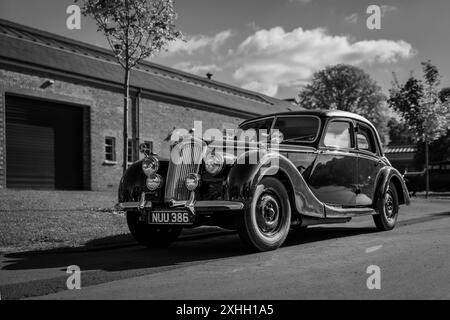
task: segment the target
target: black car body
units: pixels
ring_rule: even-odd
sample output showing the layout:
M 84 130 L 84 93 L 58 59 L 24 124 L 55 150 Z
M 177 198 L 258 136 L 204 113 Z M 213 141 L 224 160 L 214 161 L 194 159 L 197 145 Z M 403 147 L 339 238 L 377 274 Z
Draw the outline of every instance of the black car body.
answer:
M 132 165 L 122 178 L 119 190 L 119 205 L 126 211 L 131 232 L 139 242 L 148 246 L 165 245 L 176 239 L 182 228 L 212 225 L 238 230 L 242 240 L 254 249 L 261 251 L 276 249 L 283 243 L 290 229 L 301 229 L 310 225 L 347 222 L 353 217 L 371 214 L 379 230 L 393 229 L 397 219 L 399 206 L 410 202 L 407 188 L 401 174 L 392 166 L 384 155 L 377 131 L 368 120 L 355 114 L 341 111 L 300 111 L 261 117 L 243 122 L 240 127 L 244 133 L 263 129 L 268 131 L 268 142 L 262 141 L 258 135 L 253 139 L 243 139 L 205 141 L 191 137 L 175 144 L 171 153 L 182 157 L 188 155 L 197 160 L 190 164 L 176 164 L 173 158 L 169 160 L 158 159 L 157 155 L 149 155 L 143 160 Z M 188 190 L 187 185 L 194 190 Z

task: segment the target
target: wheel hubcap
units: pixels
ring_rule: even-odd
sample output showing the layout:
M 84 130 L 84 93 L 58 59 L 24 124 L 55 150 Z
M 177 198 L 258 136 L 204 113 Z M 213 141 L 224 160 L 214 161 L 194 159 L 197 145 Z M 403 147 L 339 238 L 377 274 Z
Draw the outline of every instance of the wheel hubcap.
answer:
M 396 216 L 394 200 L 390 190 L 386 193 L 385 200 L 385 211 L 386 217 L 390 223 L 391 222 L 394 221 Z
M 279 228 L 281 220 L 280 213 L 280 207 L 276 198 L 272 195 L 268 193 L 262 194 L 257 203 L 256 210 L 256 218 L 258 227 L 261 232 L 267 236 L 271 236 L 277 232 Z

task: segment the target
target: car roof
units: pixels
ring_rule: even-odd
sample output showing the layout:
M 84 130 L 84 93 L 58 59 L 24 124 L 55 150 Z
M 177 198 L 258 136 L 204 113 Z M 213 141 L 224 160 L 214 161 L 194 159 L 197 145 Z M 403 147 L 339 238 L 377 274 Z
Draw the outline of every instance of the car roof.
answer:
M 363 117 L 357 114 L 349 112 L 338 110 L 333 110 L 318 109 L 314 110 L 302 110 L 290 112 L 278 113 L 271 114 L 251 119 L 244 121 L 241 125 L 246 124 L 244 123 L 252 122 L 256 120 L 261 119 L 278 116 L 300 116 L 307 115 L 330 118 L 337 118 L 342 117 L 360 121 L 365 123 L 373 127 L 370 121 Z

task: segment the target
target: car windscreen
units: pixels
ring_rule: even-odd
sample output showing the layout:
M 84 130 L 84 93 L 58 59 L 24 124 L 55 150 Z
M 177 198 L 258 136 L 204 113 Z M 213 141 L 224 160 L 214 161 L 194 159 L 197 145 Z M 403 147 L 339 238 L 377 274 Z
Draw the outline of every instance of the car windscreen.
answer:
M 319 129 L 320 123 L 319 118 L 312 116 L 281 116 L 277 118 L 275 123 L 274 130 L 278 130 L 284 135 L 283 143 L 310 143 L 315 141 L 317 137 Z
M 238 140 L 247 141 L 251 141 L 253 142 L 261 140 L 261 139 L 269 136 L 272 125 L 274 117 L 264 119 L 252 121 L 248 123 L 241 125 L 236 135 Z

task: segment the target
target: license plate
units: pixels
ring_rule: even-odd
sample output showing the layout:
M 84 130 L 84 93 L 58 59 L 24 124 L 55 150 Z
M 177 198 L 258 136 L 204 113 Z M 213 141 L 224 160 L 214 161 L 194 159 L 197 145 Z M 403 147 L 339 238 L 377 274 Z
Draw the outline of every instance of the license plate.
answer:
M 193 224 L 193 219 L 189 213 L 184 211 L 154 211 L 149 214 L 148 221 L 149 224 L 168 225 L 189 225 Z

